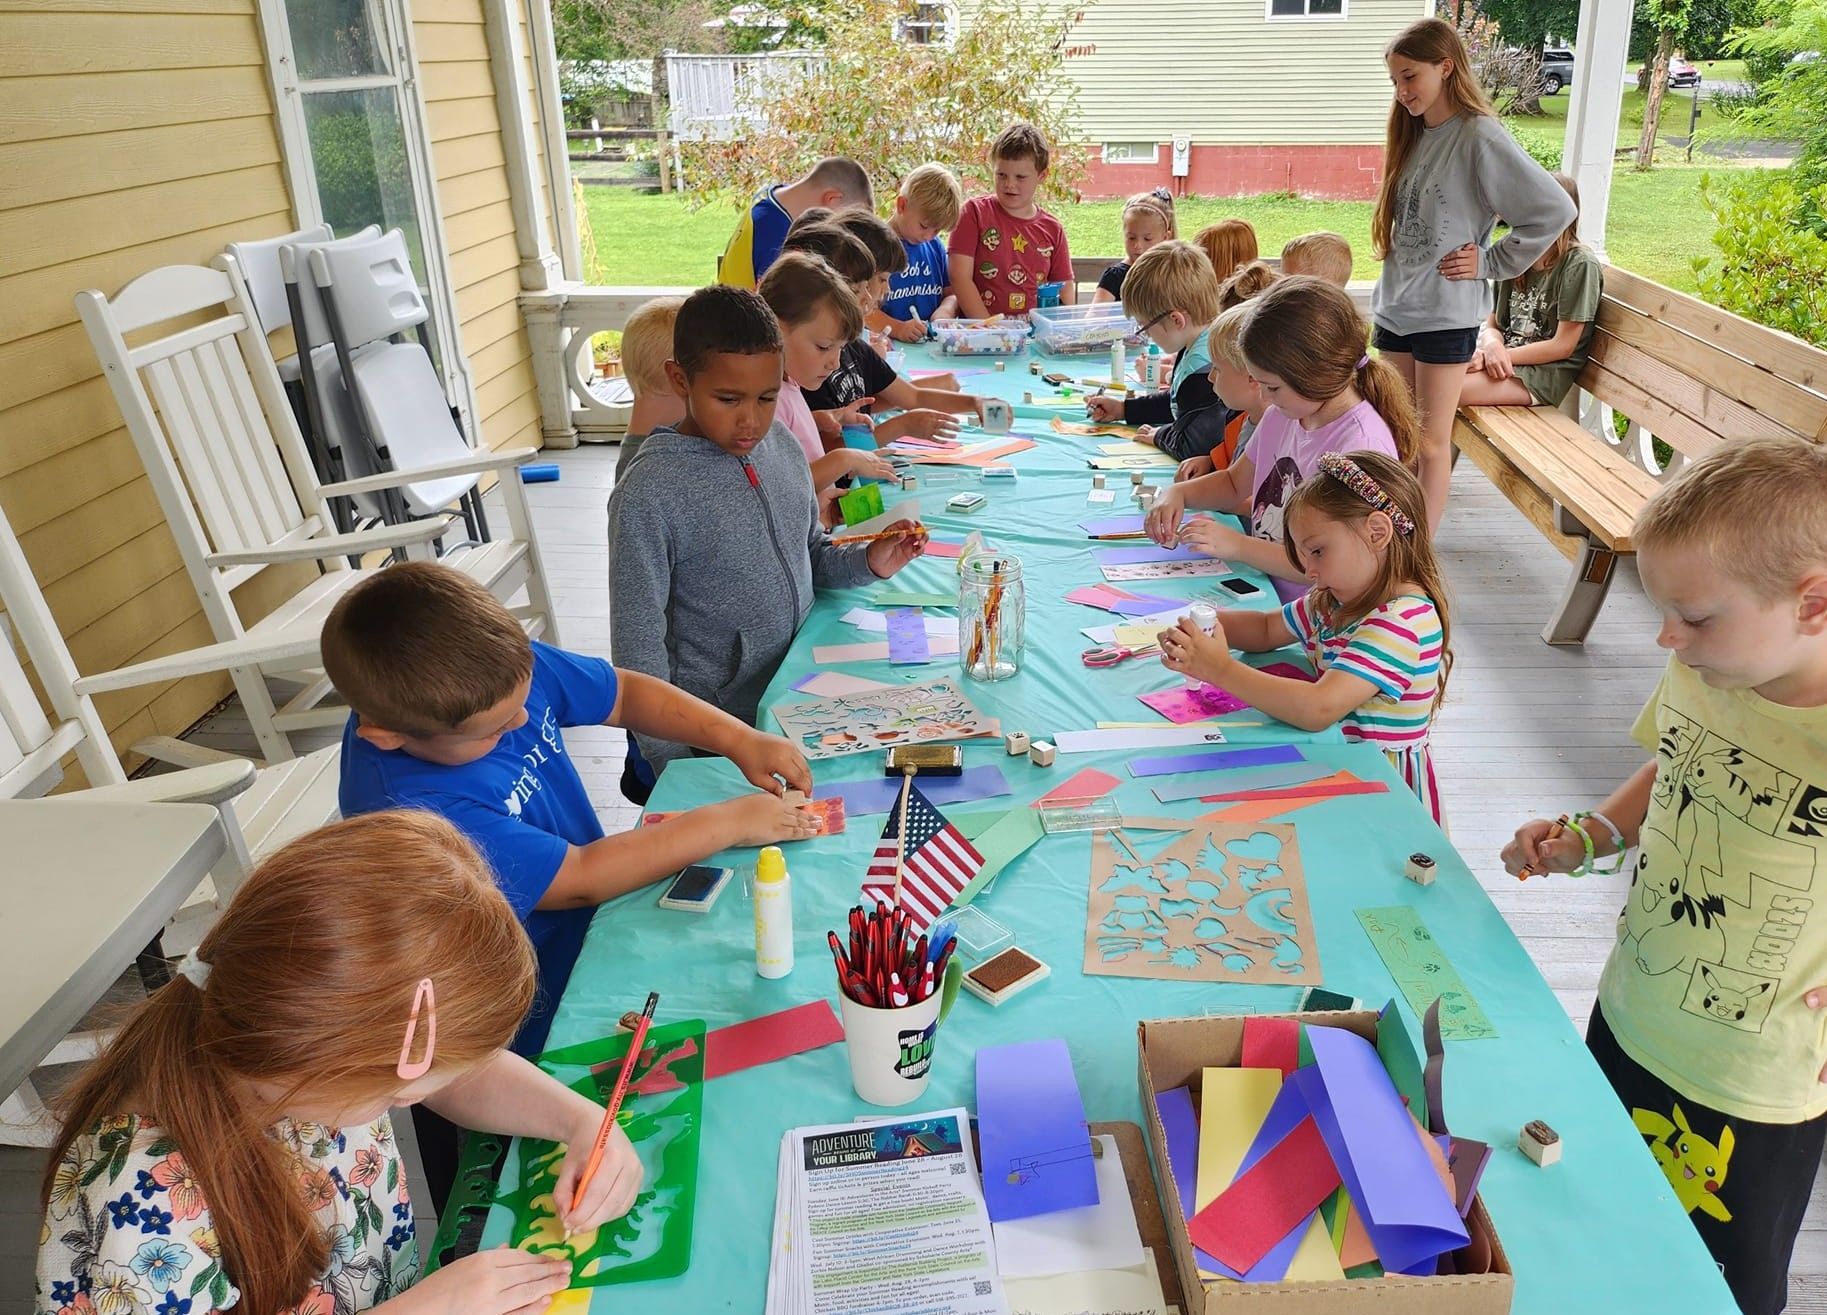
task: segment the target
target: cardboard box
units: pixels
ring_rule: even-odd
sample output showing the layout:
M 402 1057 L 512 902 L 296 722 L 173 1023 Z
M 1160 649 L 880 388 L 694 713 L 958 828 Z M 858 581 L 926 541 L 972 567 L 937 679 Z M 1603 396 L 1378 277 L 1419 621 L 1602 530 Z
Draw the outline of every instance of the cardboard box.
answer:
M 1279 1315 L 1346 1315 L 1372 1308 L 1381 1315 L 1509 1315 L 1514 1285 L 1509 1263 L 1481 1200 L 1475 1198 L 1466 1222 L 1475 1239 L 1488 1240 L 1492 1258 L 1492 1273 L 1423 1278 L 1396 1276 L 1360 1280 L 1268 1284 L 1220 1283 L 1208 1288 L 1200 1280 L 1181 1205 L 1168 1170 L 1165 1135 L 1156 1104 L 1157 1092 L 1187 1085 L 1198 1092 L 1202 1068 L 1238 1066 L 1241 1062 L 1244 1020 L 1240 1015 L 1142 1021 L 1138 1026 L 1139 1085 L 1158 1192 L 1185 1300 L 1185 1315 L 1219 1315 L 1238 1310 L 1272 1308 Z M 1373 1011 L 1277 1014 L 1311 1026 L 1345 1027 L 1375 1044 L 1379 1019 Z

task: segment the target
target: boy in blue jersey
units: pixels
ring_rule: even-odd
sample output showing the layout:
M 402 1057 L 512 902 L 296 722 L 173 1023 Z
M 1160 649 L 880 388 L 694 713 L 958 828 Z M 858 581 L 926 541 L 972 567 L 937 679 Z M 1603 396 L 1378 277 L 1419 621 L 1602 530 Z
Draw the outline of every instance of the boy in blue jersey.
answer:
M 727 848 L 805 838 L 815 830 L 815 821 L 779 797 L 786 785 L 808 793 L 813 785 L 805 758 L 795 747 L 651 676 L 617 670 L 607 662 L 529 641 L 517 620 L 485 588 L 457 570 L 415 561 L 389 568 L 347 592 L 327 619 L 322 640 L 325 671 L 353 709 L 344 734 L 340 802 L 344 816 L 400 807 L 426 808 L 454 823 L 482 852 L 533 942 L 539 962 L 540 994 L 513 1047 L 521 1054 L 538 1055 L 596 906 Z M 561 731 L 584 725 L 614 725 L 699 747 L 733 761 L 760 792 L 690 810 L 634 831 L 606 837 Z
M 865 169 L 855 161 L 844 157 L 828 157 L 819 161 L 804 177 L 789 183 L 774 184 L 764 190 L 738 224 L 718 264 L 718 283 L 752 290 L 778 255 L 790 224 L 808 210 L 818 206 L 833 211 L 855 204 L 874 209 L 873 189 Z
M 951 297 L 948 255 L 944 239 L 940 235 L 956 224 L 964 199 L 961 184 L 948 168 L 933 162 L 915 167 L 902 182 L 889 225 L 905 248 L 907 265 L 891 275 L 886 293 L 879 300 L 879 310 L 866 318 L 871 329 L 885 329 L 896 341 L 917 342 L 927 337 L 927 325 Z

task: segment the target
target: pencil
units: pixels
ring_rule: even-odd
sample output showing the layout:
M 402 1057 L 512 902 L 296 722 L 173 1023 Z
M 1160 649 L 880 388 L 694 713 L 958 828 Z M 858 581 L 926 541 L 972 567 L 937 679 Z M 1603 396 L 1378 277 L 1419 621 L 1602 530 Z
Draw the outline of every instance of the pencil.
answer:
M 571 1208 L 575 1211 L 584 1198 L 585 1192 L 600 1164 L 626 1092 L 633 1069 L 639 1057 L 659 1000 L 657 992 L 650 992 L 631 1040 L 589 1157 L 574 1192 Z
M 1543 842 L 1544 845 L 1553 841 L 1563 834 L 1569 821 L 1569 816 L 1563 813 L 1556 821 Z M 1517 874 L 1518 880 L 1524 880 L 1531 876 L 1544 874 L 1545 869 L 1539 869 L 1526 863 Z
M 929 537 L 930 531 L 921 523 L 901 523 L 888 529 L 867 534 L 833 536 L 829 541 L 832 546 L 843 546 L 862 543 L 871 543 L 881 540 L 911 534 L 922 539 Z

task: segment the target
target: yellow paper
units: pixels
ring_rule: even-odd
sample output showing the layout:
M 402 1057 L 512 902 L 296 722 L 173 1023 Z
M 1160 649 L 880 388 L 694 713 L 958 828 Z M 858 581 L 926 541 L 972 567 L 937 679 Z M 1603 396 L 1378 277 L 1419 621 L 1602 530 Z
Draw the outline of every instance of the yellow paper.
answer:
M 1157 1264 L 1152 1250 L 1144 1251 L 1145 1265 L 1131 1269 L 1087 1271 L 1035 1278 L 1012 1278 L 1003 1280 L 1004 1296 L 1010 1315 L 1103 1315 L 1114 1311 L 1126 1315 L 1165 1315 L 1166 1309 Z
M 1285 1280 L 1292 1282 L 1342 1280 L 1345 1276 L 1338 1254 L 1334 1249 L 1323 1219 L 1316 1211 L 1304 1236 L 1291 1261 Z
M 1207 1067 L 1203 1071 L 1197 1170 L 1195 1189 L 1195 1211 L 1202 1209 L 1232 1183 L 1250 1146 L 1261 1127 L 1283 1083 L 1280 1069 L 1260 1068 Z M 1214 1278 L 1224 1277 L 1202 1269 L 1201 1277 Z
M 1105 454 L 1116 455 L 1132 454 L 1145 450 L 1149 450 L 1148 445 L 1132 440 L 1099 444 L 1099 451 Z
M 1101 456 L 1093 459 L 1088 463 L 1091 469 L 1107 471 L 1164 468 L 1175 468 L 1180 463 L 1169 455 L 1131 443 L 1129 453 L 1118 456 Z
M 1113 633 L 1114 640 L 1119 646 L 1131 648 L 1148 647 L 1155 644 L 1161 628 L 1138 625 L 1126 624 L 1116 626 Z M 1147 724 L 1154 727 L 1158 722 Z

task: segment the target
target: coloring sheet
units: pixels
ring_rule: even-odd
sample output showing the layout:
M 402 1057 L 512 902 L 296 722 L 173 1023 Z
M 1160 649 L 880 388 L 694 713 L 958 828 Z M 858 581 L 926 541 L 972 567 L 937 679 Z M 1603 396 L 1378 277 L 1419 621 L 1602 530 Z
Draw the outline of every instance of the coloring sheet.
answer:
M 1198 823 L 1148 858 L 1134 848 L 1123 833 L 1093 835 L 1084 971 L 1090 974 L 1169 980 L 1288 984 L 1321 982 L 1319 956 L 1294 828 L 1290 825 Z
M 1107 564 L 1100 568 L 1105 580 L 1112 582 L 1226 575 L 1233 573 L 1231 568 L 1223 559 L 1201 558 L 1194 560 L 1157 561 Z
M 795 741 L 810 760 L 837 757 L 905 743 L 958 740 L 994 733 L 998 723 L 978 709 L 950 678 L 923 685 L 888 689 L 776 707 L 773 711 L 784 736 Z

